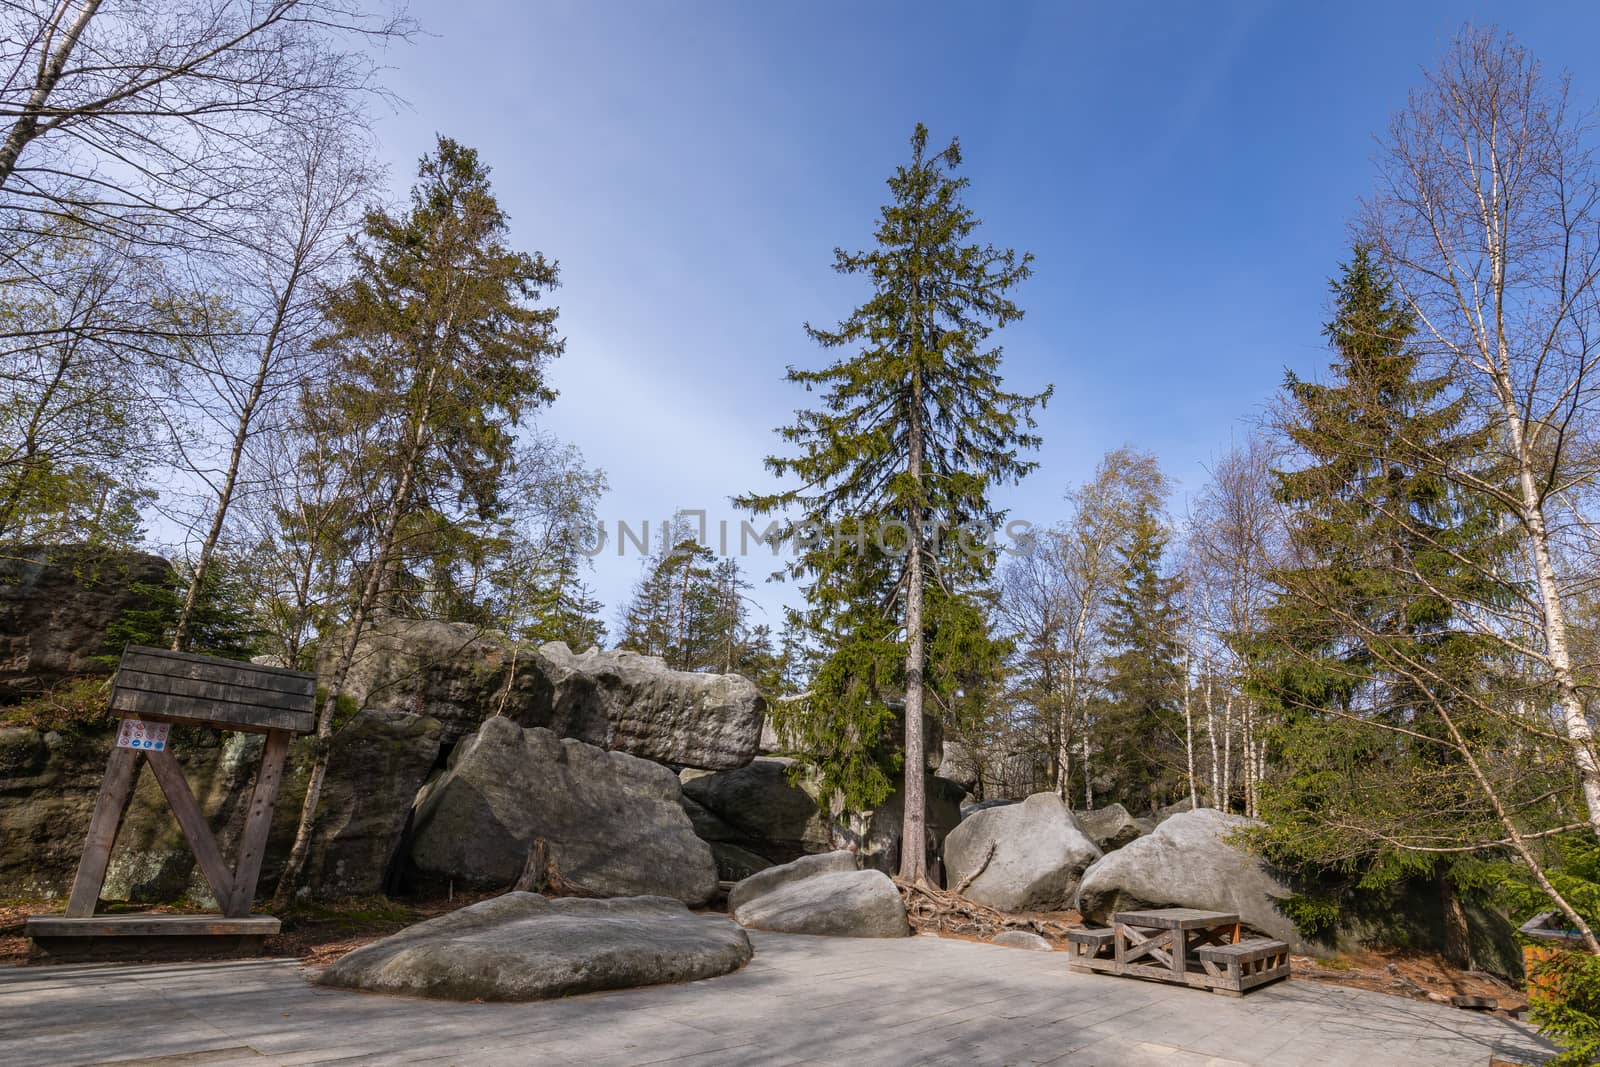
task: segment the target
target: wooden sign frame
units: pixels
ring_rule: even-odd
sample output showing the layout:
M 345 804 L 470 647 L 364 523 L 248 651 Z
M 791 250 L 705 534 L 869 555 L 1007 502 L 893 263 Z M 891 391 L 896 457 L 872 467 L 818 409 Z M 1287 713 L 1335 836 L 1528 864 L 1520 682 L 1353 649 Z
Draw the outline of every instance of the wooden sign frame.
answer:
M 281 784 L 292 735 L 314 729 L 315 674 L 140 646 L 126 647 L 113 682 L 110 710 L 119 717 L 261 733 L 267 735 L 235 862 L 228 864 L 170 748 L 112 748 L 64 916 L 35 916 L 27 922 L 27 933 L 46 948 L 58 948 L 64 939 L 126 935 L 144 937 L 171 934 L 260 938 L 278 931 L 277 918 L 250 915 L 270 829 L 272 811 Z M 220 908 L 221 918 L 188 915 L 94 916 L 120 823 L 132 794 L 141 759 L 149 765 Z

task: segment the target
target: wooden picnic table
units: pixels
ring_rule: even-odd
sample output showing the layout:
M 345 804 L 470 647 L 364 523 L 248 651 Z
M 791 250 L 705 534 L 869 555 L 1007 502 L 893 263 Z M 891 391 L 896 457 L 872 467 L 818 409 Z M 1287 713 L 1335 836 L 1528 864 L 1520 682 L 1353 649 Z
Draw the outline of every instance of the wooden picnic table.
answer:
M 1206 911 L 1190 908 L 1165 908 L 1113 913 L 1114 953 L 1117 973 L 1205 987 L 1210 987 L 1205 970 L 1192 953 L 1205 946 L 1237 943 L 1240 939 L 1240 915 Z
M 1287 944 L 1264 936 L 1242 941 L 1240 915 L 1187 908 L 1166 908 L 1113 913 L 1111 928 L 1074 930 L 1069 933 L 1070 970 L 1115 974 L 1183 984 L 1231 996 L 1241 996 L 1247 990 L 1291 976 Z

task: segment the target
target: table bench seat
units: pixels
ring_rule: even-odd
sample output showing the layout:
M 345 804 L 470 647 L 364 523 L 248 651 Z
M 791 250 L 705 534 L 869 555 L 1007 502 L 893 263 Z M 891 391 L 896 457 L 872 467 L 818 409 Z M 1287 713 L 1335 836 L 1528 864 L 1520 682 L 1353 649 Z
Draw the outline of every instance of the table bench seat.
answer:
M 1230 944 L 1200 947 L 1195 953 L 1213 983 L 1211 987 L 1215 992 L 1237 995 L 1263 984 L 1289 977 L 1290 967 L 1287 945 L 1280 940 L 1257 938 Z
M 1069 969 L 1077 971 L 1115 971 L 1114 949 L 1115 931 L 1111 928 L 1073 930 L 1068 932 L 1070 958 Z

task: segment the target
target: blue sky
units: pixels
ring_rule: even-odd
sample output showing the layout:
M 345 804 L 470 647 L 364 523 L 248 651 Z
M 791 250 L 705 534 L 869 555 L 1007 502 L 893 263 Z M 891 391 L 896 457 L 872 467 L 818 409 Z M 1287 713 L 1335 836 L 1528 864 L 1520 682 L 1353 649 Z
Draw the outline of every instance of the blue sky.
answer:
M 682 507 L 738 522 L 728 497 L 770 484 L 760 462 L 804 394 L 782 381 L 786 365 L 820 363 L 800 324 L 836 322 L 863 296 L 857 282 L 830 273 L 833 246 L 863 247 L 915 122 L 927 123 L 936 142 L 959 135 L 984 239 L 1034 252 L 1037 271 L 1018 296 L 1028 317 L 1002 333 L 1009 384 L 1022 391 L 1055 384 L 1036 473 L 1002 497 L 1015 516 L 1043 524 L 1061 517 L 1063 489 L 1086 478 L 1103 451 L 1126 442 L 1156 452 L 1185 493 L 1204 483 L 1206 465 L 1258 416 L 1287 368 L 1310 373 L 1325 365 L 1326 283 L 1348 248 L 1347 220 L 1371 184 L 1373 140 L 1457 27 L 1469 19 L 1510 29 L 1553 70 L 1570 69 L 1580 101 L 1600 99 L 1600 5 L 1589 3 L 864 4 L 860 3 L 413 3 L 426 35 L 390 53 L 388 83 L 408 104 L 378 124 L 397 194 L 439 131 L 480 149 L 520 245 L 561 261 L 564 284 L 556 295 L 568 349 L 551 374 L 562 396 L 540 419 L 609 475 L 604 519 L 656 522 Z M 611 616 L 640 570 L 633 550 L 599 558 L 593 581 Z M 773 613 L 786 591 L 760 585 L 771 557 L 749 559 L 757 600 Z

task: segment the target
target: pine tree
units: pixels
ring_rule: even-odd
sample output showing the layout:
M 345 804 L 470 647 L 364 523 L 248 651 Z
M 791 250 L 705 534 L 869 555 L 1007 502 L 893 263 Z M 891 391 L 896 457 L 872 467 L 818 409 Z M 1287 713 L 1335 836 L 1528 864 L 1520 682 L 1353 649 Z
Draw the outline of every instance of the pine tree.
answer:
M 368 213 L 354 256 L 356 275 L 326 301 L 327 334 L 320 344 L 332 357 L 332 382 L 325 394 L 305 395 L 300 411 L 339 474 L 354 538 L 371 554 L 357 570 L 352 602 L 317 723 L 317 745 L 293 848 L 274 899 L 276 907 L 287 905 L 304 861 L 324 776 L 335 708 L 366 626 L 385 604 L 412 591 L 410 561 L 424 560 L 441 542 L 458 545 L 496 516 L 516 449 L 515 429 L 529 410 L 554 398 L 543 371 L 564 346 L 555 329 L 556 308 L 533 306 L 540 295 L 559 284 L 556 264 L 507 247 L 508 221 L 490 189 L 487 168 L 473 150 L 441 136 L 434 153 L 421 160 L 408 211 L 397 217 L 379 208 Z
M 1274 575 L 1284 591 L 1269 610 L 1267 633 L 1241 639 L 1257 665 L 1252 686 L 1276 722 L 1271 732 L 1283 769 L 1263 788 L 1264 844 L 1283 864 L 1342 869 L 1370 891 L 1416 876 L 1438 879 L 1448 918 L 1454 917 L 1458 961 L 1465 963 L 1465 926 L 1453 888 L 1476 877 L 1478 861 L 1464 845 L 1502 835 L 1465 759 L 1463 744 L 1496 747 L 1506 731 L 1467 694 L 1490 694 L 1491 648 L 1460 615 L 1465 605 L 1492 606 L 1504 591 L 1492 576 L 1503 570 L 1509 545 L 1494 507 L 1438 475 L 1437 462 L 1460 464 L 1492 478 L 1484 463 L 1486 434 L 1468 429 L 1464 403 L 1447 379 L 1422 377 L 1413 338 L 1417 326 L 1366 247 L 1358 246 L 1333 287 L 1334 316 L 1325 331 L 1336 358 L 1328 385 L 1287 375 L 1285 432 L 1302 461 L 1279 476 L 1278 496 L 1290 512 L 1290 563 Z
M 822 403 L 779 432 L 794 454 L 769 457 L 767 467 L 779 477 L 795 477 L 802 487 L 738 500 L 757 514 L 784 514 L 802 538 L 789 574 L 807 582 L 807 608 L 790 619 L 810 632 L 826 657 L 813 680 L 812 698 L 796 705 L 795 714 L 821 719 L 826 725 L 806 732 L 831 742 L 834 763 L 859 772 L 855 784 L 830 781 L 853 805 L 886 796 L 887 779 L 868 770 L 871 743 L 893 726 L 885 699 L 892 690 L 904 690 L 905 843 L 926 840 L 923 724 L 929 687 L 930 588 L 961 596 L 988 579 L 994 553 L 962 550 L 954 534 L 977 525 L 991 531 L 1003 518 L 988 497 L 994 484 L 1017 481 L 1035 465 L 1019 459 L 1019 450 L 1038 446 L 1031 411 L 1048 398 L 1007 392 L 1002 385 L 999 347 L 984 347 L 993 331 L 1022 317 L 1009 293 L 1030 274 L 1030 256 L 971 241 L 979 221 L 961 199 L 968 181 L 951 173 L 962 163 L 958 142 L 930 155 L 927 129 L 919 124 L 911 139 L 912 159 L 889 179 L 891 202 L 882 209 L 873 250 L 835 253 L 836 272 L 868 277 L 873 295 L 833 330 L 806 327 L 811 338 L 825 349 L 851 353 L 819 370 L 789 369 L 789 381 L 824 394 Z M 911 882 L 925 878 L 925 849 L 903 847 L 899 875 Z
M 1110 649 L 1103 666 L 1106 700 L 1100 715 L 1099 733 L 1103 774 L 1112 780 L 1111 794 L 1137 810 L 1153 810 L 1172 800 L 1181 782 L 1181 757 L 1173 750 L 1182 730 L 1179 706 L 1183 691 L 1180 590 L 1181 578 L 1162 574 L 1163 558 L 1170 536 L 1152 504 L 1141 499 L 1131 517 L 1129 541 L 1117 549 L 1123 581 L 1109 598 L 1110 615 L 1105 627 L 1105 640 Z

